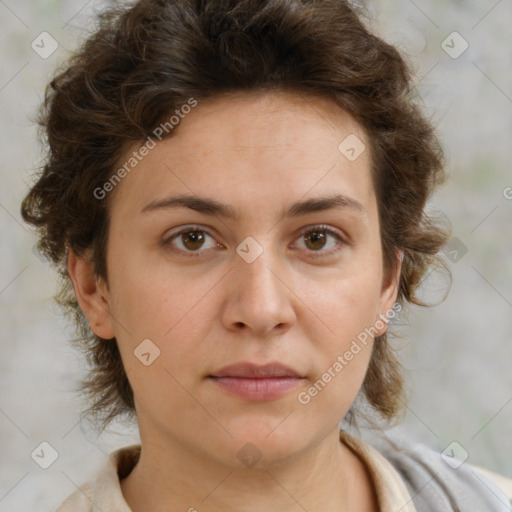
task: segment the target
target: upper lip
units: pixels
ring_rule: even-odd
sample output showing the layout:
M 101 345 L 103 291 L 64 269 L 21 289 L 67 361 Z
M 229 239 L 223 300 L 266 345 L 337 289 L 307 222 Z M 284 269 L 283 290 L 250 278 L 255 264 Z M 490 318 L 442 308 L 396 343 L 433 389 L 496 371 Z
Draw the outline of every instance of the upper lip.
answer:
M 291 368 L 279 363 L 270 363 L 263 365 L 259 365 L 248 362 L 242 362 L 226 366 L 210 375 L 212 377 L 230 377 L 253 378 L 262 378 L 283 377 L 302 378 L 301 375 Z

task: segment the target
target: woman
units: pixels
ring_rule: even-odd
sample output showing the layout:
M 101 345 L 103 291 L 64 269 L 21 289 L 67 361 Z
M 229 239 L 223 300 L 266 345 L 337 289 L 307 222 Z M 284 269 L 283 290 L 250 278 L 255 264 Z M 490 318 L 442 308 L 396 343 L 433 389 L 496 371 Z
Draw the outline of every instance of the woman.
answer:
M 336 511 L 511 510 L 506 489 L 468 464 L 451 464 L 424 446 L 367 443 L 339 427 L 342 420 L 352 424 L 362 413 L 358 399 L 364 400 L 385 420 L 395 420 L 404 401 L 399 364 L 387 339 L 388 323 L 406 303 L 420 303 L 414 293 L 429 267 L 442 262 L 437 255 L 450 233 L 423 212 L 428 198 L 444 178 L 442 152 L 431 125 L 411 100 L 410 71 L 397 51 L 367 30 L 353 8 L 346 1 L 195 1 L 148 0 L 102 15 L 102 24 L 48 88 L 41 119 L 49 141 L 48 163 L 22 205 L 24 220 L 40 228 L 40 248 L 60 269 L 63 279 L 60 301 L 74 314 L 81 334 L 78 342 L 95 366 L 82 387 L 102 428 L 121 413 L 136 418 L 142 443 L 113 452 L 99 476 L 68 497 L 58 511 L 257 511 L 280 510 Z

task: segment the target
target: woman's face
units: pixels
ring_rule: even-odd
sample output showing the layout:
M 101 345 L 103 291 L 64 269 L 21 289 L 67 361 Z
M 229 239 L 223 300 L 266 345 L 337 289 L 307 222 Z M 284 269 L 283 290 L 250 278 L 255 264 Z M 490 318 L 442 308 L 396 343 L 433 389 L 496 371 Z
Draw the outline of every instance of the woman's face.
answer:
M 317 446 L 338 428 L 361 387 L 370 358 L 373 339 L 361 344 L 356 337 L 377 324 L 377 336 L 387 329 L 379 317 L 391 309 L 396 298 L 396 278 L 384 284 L 377 204 L 370 176 L 369 143 L 359 123 L 327 100 L 283 94 L 268 93 L 224 96 L 198 103 L 181 121 L 173 136 L 157 143 L 112 191 L 111 222 L 107 256 L 109 286 L 102 289 L 111 315 L 102 322 L 90 322 L 98 335 L 116 337 L 134 394 L 142 441 L 174 445 L 234 466 L 248 449 L 270 464 Z M 278 370 L 265 378 L 252 378 L 239 369 L 220 371 L 227 366 L 243 363 L 259 366 L 279 363 L 294 371 L 287 375 Z M 178 196 L 187 196 L 186 205 L 172 202 Z M 216 206 L 202 207 L 213 200 Z

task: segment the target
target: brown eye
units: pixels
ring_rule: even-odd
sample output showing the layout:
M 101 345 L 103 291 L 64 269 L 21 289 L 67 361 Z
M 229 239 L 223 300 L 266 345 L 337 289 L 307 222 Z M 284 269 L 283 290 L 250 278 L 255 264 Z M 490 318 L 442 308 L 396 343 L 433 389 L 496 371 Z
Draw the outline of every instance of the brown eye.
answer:
M 190 256 L 199 256 L 208 249 L 214 247 L 219 247 L 211 235 L 210 235 L 204 230 L 189 226 L 172 235 L 167 237 L 162 241 L 162 245 L 171 247 L 172 249 Z M 208 237 L 212 240 L 209 246 L 207 244 Z
M 200 248 L 204 243 L 205 238 L 202 231 L 189 231 L 181 234 L 183 245 L 188 249 L 192 250 L 196 250 Z
M 341 235 L 336 231 L 326 226 L 314 226 L 313 228 L 309 228 L 301 233 L 300 240 L 304 242 L 305 250 L 311 253 L 317 253 L 313 257 L 327 256 L 337 251 L 341 245 L 345 244 L 345 241 Z M 330 239 L 335 239 L 334 243 L 328 241 Z
M 324 233 L 320 231 L 312 231 L 305 236 L 306 244 L 309 249 L 316 250 L 322 249 L 326 243 L 326 237 Z

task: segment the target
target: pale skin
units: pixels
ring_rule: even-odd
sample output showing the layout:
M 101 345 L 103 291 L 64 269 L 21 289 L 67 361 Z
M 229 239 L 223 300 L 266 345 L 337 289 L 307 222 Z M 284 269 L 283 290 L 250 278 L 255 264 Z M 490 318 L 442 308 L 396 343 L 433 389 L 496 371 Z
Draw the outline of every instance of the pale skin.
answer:
M 374 325 L 396 302 L 399 271 L 384 280 L 377 202 L 370 176 L 369 141 L 361 126 L 347 113 L 327 99 L 269 92 L 231 94 L 201 102 L 182 120 L 175 134 L 159 143 L 110 194 L 111 223 L 107 255 L 108 285 L 95 276 L 87 257 L 69 253 L 68 266 L 79 302 L 94 332 L 105 339 L 116 338 L 134 394 L 142 448 L 140 461 L 121 483 L 122 493 L 133 512 L 207 511 L 284 512 L 355 510 L 365 512 L 378 510 L 375 493 L 364 464 L 339 438 L 339 425 L 360 390 L 371 355 L 372 339 L 307 406 L 298 402 L 298 394 L 312 386 L 364 329 Z M 278 360 L 305 376 L 292 391 L 276 399 L 250 402 L 225 392 L 206 377 L 225 365 L 243 361 L 259 364 Z M 186 208 L 157 207 L 142 211 L 147 205 L 180 194 L 213 199 L 238 211 L 239 219 L 226 218 Z M 344 206 L 287 217 L 283 216 L 290 204 L 340 194 L 360 204 L 360 208 Z M 368 148 L 354 161 L 349 161 L 337 148 L 349 134 L 355 134 Z M 149 339 L 160 349 L 160 356 L 146 367 L 133 353 L 143 339 Z M 264 251 L 250 264 L 235 250 L 250 236 Z M 257 448 L 262 457 L 252 468 L 243 465 L 236 453 L 249 442 Z M 188 226 L 204 235 L 203 244 L 189 242 L 185 236 L 170 237 Z M 312 231 L 325 234 L 324 243 L 310 240 Z M 314 227 L 319 225 L 334 231 L 335 235 Z M 376 335 L 386 332 L 386 323 Z

